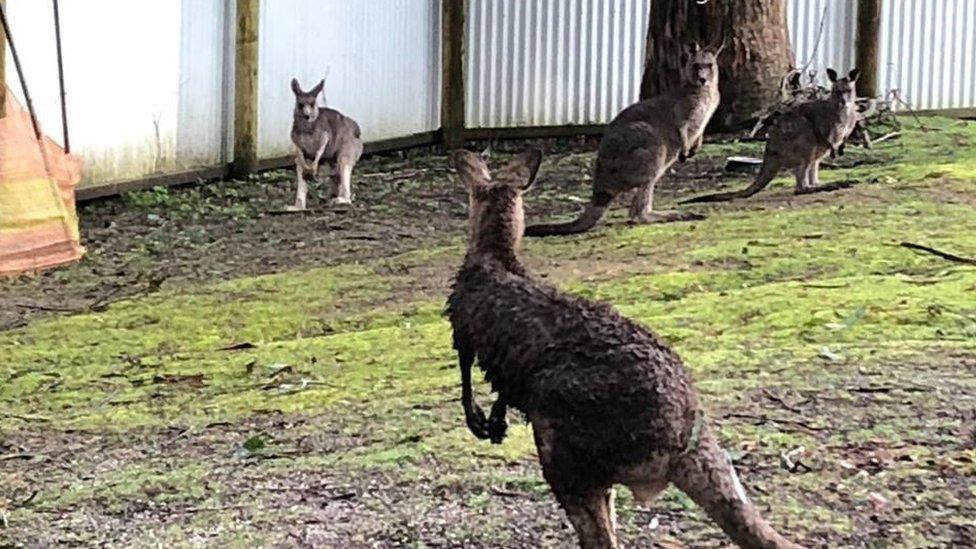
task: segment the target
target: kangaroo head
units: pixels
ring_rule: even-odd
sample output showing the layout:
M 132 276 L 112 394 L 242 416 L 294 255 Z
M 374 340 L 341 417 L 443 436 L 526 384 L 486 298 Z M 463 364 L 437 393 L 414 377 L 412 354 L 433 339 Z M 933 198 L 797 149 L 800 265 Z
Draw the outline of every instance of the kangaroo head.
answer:
M 828 78 L 832 84 L 832 97 L 839 100 L 844 103 L 853 103 L 856 98 L 855 83 L 861 71 L 856 68 L 851 70 L 846 77 L 838 78 L 838 74 L 832 69 L 828 68 L 827 71 Z
M 320 81 L 317 85 L 310 90 L 306 92 L 302 90 L 297 79 L 294 77 L 291 81 L 291 87 L 296 99 L 295 110 L 295 114 L 304 118 L 309 121 L 315 121 L 319 114 L 319 108 L 317 98 L 324 88 L 324 80 Z
M 522 195 L 533 184 L 541 162 L 541 150 L 528 149 L 513 160 L 493 173 L 489 169 L 485 159 L 481 154 L 463 150 L 455 150 L 451 156 L 452 163 L 468 190 L 469 198 L 469 251 L 514 252 L 519 247 L 524 229 L 524 212 Z
M 717 83 L 719 75 L 717 59 L 718 55 L 724 47 L 724 44 L 717 49 L 707 48 L 701 48 L 698 43 L 693 43 L 686 46 L 685 53 L 686 61 L 684 68 L 684 77 L 687 82 L 697 87 L 705 87 Z

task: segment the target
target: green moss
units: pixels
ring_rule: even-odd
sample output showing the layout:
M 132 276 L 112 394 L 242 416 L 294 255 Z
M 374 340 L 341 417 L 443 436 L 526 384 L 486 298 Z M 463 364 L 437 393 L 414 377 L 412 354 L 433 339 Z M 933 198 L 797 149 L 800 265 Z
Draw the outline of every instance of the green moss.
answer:
M 907 129 L 903 140 L 850 154 L 886 158 L 887 162 L 824 172 L 826 179 L 855 179 L 865 183 L 848 192 L 792 203 L 749 202 L 712 208 L 706 221 L 655 226 L 612 226 L 574 237 L 528 241 L 525 255 L 568 291 L 610 302 L 663 335 L 692 368 L 706 404 L 731 448 L 750 447 L 769 457 L 794 448 L 920 440 L 959 429 L 959 418 L 935 419 L 944 393 L 974 394 L 976 383 L 955 357 L 976 351 L 976 270 L 899 247 L 901 241 L 917 242 L 976 257 L 976 219 L 972 197 L 976 175 L 976 125 L 931 118 L 932 132 Z M 448 323 L 441 317 L 444 296 L 413 290 L 435 273 L 445 278 L 464 253 L 460 235 L 452 246 L 413 252 L 363 265 L 333 267 L 235 280 L 116 303 L 104 312 L 48 319 L 0 335 L 0 417 L 34 426 L 135 432 L 135 427 L 245 420 L 258 412 L 277 411 L 320 418 L 315 427 L 363 439 L 327 455 L 299 457 L 281 466 L 393 471 L 405 479 L 422 475 L 430 462 L 447 463 L 457 476 L 442 481 L 497 486 L 542 496 L 548 489 L 537 475 L 490 478 L 476 465 L 531 462 L 534 450 L 530 429 L 512 417 L 509 439 L 500 447 L 475 440 L 464 427 Z M 190 465 L 172 471 L 127 466 L 91 484 L 78 484 L 46 499 L 51 510 L 94 498 L 119 506 L 140 498 L 165 499 L 170 492 L 151 488 L 171 484 L 197 499 L 206 497 L 191 481 L 199 471 Z M 787 521 L 851 531 L 854 526 L 842 510 L 786 498 L 775 512 Z M 761 405 L 763 388 L 813 399 L 828 395 L 830 404 L 808 410 L 802 420 L 822 431 L 811 432 L 790 424 L 790 411 Z M 871 406 L 847 387 L 882 385 L 934 387 L 938 390 L 874 395 Z M 792 475 L 783 480 L 794 495 L 819 490 L 823 481 L 814 475 Z M 685 496 L 668 490 L 663 505 L 691 508 Z M 924 420 L 891 413 L 908 400 Z M 760 421 L 723 417 L 729 410 L 752 414 Z M 469 496 L 468 506 L 484 505 L 484 494 Z M 953 466 L 974 473 L 963 455 Z M 707 145 L 705 154 L 726 154 L 726 149 Z M 253 348 L 220 350 L 245 341 Z

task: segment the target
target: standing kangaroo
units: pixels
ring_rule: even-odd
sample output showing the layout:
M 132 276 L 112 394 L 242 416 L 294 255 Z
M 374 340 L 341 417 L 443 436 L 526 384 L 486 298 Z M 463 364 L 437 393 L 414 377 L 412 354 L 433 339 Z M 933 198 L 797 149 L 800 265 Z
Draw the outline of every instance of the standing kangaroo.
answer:
M 693 156 L 702 144 L 704 129 L 720 103 L 717 57 L 721 50 L 701 49 L 696 43 L 689 47 L 681 85 L 663 94 L 634 104 L 621 111 L 607 127 L 598 149 L 594 172 L 592 198 L 579 218 L 569 223 L 532 225 L 525 230 L 526 236 L 541 236 L 584 232 L 595 226 L 615 197 L 630 190 L 638 189 L 630 208 L 630 220 L 637 223 L 663 222 L 696 219 L 701 216 L 674 211 L 653 211 L 653 197 L 656 184 L 670 166 Z
M 544 477 L 575 528 L 582 548 L 604 549 L 616 547 L 612 486 L 626 484 L 640 501 L 649 502 L 671 482 L 689 495 L 735 542 L 746 548 L 799 548 L 774 531 L 748 499 L 726 453 L 720 448 L 715 430 L 706 421 L 689 374 L 679 357 L 655 334 L 606 305 L 562 293 L 533 279 L 517 257 L 524 223 L 522 194 L 533 182 L 541 161 L 541 152 L 532 149 L 493 174 L 478 154 L 455 150 L 451 159 L 469 193 L 469 244 L 464 262 L 457 274 L 447 308 L 462 378 L 462 403 L 468 427 L 476 437 L 501 443 L 506 431 L 505 413 L 508 406 L 521 410 L 531 422 Z M 473 400 L 470 371 L 476 358 L 498 396 L 488 418 Z
M 749 197 L 764 189 L 783 167 L 793 169 L 796 180 L 795 194 L 805 194 L 838 189 L 844 185 L 818 185 L 819 164 L 828 154 L 832 157 L 843 152 L 844 143 L 859 121 L 856 103 L 855 83 L 860 71 L 855 68 L 841 79 L 833 69 L 826 70 L 832 85 L 830 97 L 800 103 L 778 117 L 768 131 L 762 166 L 758 175 L 751 185 L 744 189 L 701 196 L 682 201 L 688 203 L 714 202 Z
M 307 92 L 302 90 L 297 79 L 293 78 L 290 83 L 296 99 L 291 134 L 291 138 L 296 147 L 296 172 L 298 185 L 295 205 L 290 210 L 301 211 L 306 209 L 307 184 L 305 180 L 306 171 L 310 173 L 316 181 L 321 161 L 327 162 L 330 168 L 331 194 L 334 204 L 345 205 L 351 204 L 351 174 L 363 151 L 360 128 L 355 121 L 336 110 L 318 105 L 317 98 L 324 88 L 324 80 Z

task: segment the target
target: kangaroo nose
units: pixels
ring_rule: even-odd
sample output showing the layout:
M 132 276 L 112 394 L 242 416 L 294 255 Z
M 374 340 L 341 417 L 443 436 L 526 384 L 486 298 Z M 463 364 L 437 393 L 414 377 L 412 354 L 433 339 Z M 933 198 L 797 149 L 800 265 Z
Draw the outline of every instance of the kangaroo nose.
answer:
M 699 81 L 701 84 L 705 84 L 707 80 L 706 78 L 699 77 Z

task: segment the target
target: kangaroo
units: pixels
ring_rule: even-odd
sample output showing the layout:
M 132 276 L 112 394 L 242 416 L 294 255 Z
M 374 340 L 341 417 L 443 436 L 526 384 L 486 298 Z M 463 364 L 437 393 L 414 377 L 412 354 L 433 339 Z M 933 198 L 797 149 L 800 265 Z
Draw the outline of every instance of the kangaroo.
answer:
M 715 202 L 752 196 L 766 187 L 782 168 L 793 168 L 796 180 L 795 194 L 806 194 L 842 188 L 846 185 L 818 185 L 819 164 L 828 154 L 832 157 L 843 152 L 843 144 L 859 122 L 854 85 L 860 72 L 856 67 L 841 79 L 833 69 L 826 70 L 832 85 L 830 97 L 804 102 L 778 116 L 769 129 L 761 169 L 753 183 L 745 189 L 699 196 L 686 200 L 681 203 Z
M 653 197 L 656 183 L 675 162 L 693 157 L 702 144 L 704 129 L 720 103 L 717 57 L 721 50 L 702 49 L 694 43 L 686 51 L 687 59 L 683 72 L 683 84 L 663 94 L 631 105 L 619 113 L 607 127 L 598 149 L 594 172 L 592 199 L 577 220 L 566 223 L 533 225 L 526 229 L 526 236 L 541 236 L 584 232 L 595 226 L 616 196 L 634 189 L 638 189 L 630 208 L 630 220 L 636 223 L 663 222 L 700 219 L 700 215 L 671 211 L 653 211 Z
M 696 390 L 680 358 L 653 332 L 619 314 L 612 306 L 568 295 L 533 279 L 518 258 L 524 220 L 522 195 L 533 183 L 541 161 L 541 152 L 531 149 L 492 174 L 479 154 L 461 150 L 452 153 L 452 162 L 469 192 L 469 239 L 466 257 L 456 276 L 445 314 L 450 318 L 461 375 L 461 399 L 468 429 L 478 438 L 501 444 L 505 436 L 507 406 L 521 410 L 532 424 L 543 475 L 574 526 L 582 548 L 616 548 L 613 485 L 626 484 L 640 501 L 649 502 L 671 482 L 686 493 L 739 545 L 749 548 L 800 548 L 780 535 L 765 521 L 747 497 L 728 456 L 719 445 L 717 434 L 705 419 Z M 472 396 L 471 371 L 475 358 L 498 396 L 487 418 Z
M 306 210 L 307 184 L 304 177 L 308 171 L 316 181 L 320 162 L 325 161 L 330 166 L 331 196 L 335 205 L 351 205 L 351 174 L 363 151 L 360 128 L 355 121 L 336 110 L 319 105 L 317 99 L 324 87 L 324 80 L 307 92 L 302 90 L 297 79 L 292 78 L 291 85 L 296 100 L 291 133 L 291 138 L 296 148 L 297 196 L 292 211 Z

